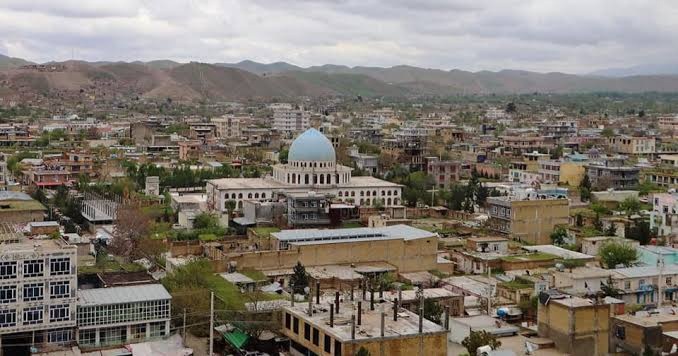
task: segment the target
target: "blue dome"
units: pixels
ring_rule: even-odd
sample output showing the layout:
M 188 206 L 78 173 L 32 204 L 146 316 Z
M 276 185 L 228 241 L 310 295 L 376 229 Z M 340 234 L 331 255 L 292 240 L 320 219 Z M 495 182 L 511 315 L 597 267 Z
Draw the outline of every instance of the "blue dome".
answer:
M 288 161 L 336 161 L 335 151 L 329 139 L 317 130 L 311 127 L 294 140 L 290 147 L 288 157 Z

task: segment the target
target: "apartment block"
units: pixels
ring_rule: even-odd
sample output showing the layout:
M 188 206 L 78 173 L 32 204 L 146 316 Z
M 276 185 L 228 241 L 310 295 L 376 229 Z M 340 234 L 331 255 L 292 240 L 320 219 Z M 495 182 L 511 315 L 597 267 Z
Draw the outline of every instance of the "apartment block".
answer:
M 311 116 L 309 112 L 302 109 L 278 109 L 273 111 L 273 128 L 285 134 L 292 135 L 303 132 L 310 127 L 310 118 Z
M 16 343 L 16 340 L 28 340 L 32 345 L 53 344 L 69 344 L 74 338 L 74 332 L 76 325 L 77 247 L 59 239 L 37 240 L 29 240 L 17 233 L 7 224 L 3 224 L 3 242 L 0 246 L 0 304 L 0 333 L 3 345 Z
M 503 196 L 505 197 L 491 197 L 487 199 L 489 215 L 488 224 L 491 229 L 519 240 L 532 244 L 551 244 L 550 235 L 556 226 L 569 223 L 569 201 L 565 199 L 521 199 L 517 197 Z

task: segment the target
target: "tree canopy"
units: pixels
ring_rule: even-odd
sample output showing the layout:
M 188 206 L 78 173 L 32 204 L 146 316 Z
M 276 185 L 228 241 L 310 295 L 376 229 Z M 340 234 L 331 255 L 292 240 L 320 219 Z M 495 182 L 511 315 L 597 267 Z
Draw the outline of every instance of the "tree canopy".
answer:
M 600 249 L 599 254 L 603 266 L 607 268 L 614 268 L 619 265 L 626 267 L 632 266 L 638 259 L 638 253 L 635 247 L 629 244 L 614 242 L 605 243 Z

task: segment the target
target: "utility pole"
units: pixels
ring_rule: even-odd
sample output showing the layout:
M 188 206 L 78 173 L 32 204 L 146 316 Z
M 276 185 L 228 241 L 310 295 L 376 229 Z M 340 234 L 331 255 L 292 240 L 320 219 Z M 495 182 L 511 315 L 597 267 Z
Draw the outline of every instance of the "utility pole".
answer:
M 659 274 L 658 285 L 658 306 L 660 309 L 663 303 L 663 292 L 662 283 L 664 268 L 664 257 L 662 251 L 660 251 L 658 255 Z
M 213 342 L 214 320 L 214 292 L 211 292 L 210 297 L 210 322 L 209 343 L 209 356 L 213 356 Z
M 182 337 L 183 335 L 183 342 L 185 346 L 186 338 L 186 308 L 184 308 L 183 311 L 183 332 Z

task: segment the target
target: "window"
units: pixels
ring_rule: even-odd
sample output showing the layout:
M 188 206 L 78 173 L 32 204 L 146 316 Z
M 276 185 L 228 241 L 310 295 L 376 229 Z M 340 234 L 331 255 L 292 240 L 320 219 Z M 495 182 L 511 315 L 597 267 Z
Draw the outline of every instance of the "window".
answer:
M 17 287 L 13 285 L 11 286 L 4 286 L 0 287 L 0 303 L 12 303 L 17 301 Z
M 15 261 L 11 262 L 1 262 L 0 265 L 0 279 L 9 279 L 16 278 L 17 276 L 17 263 L 18 262 Z
M 43 293 L 44 283 L 31 283 L 29 284 L 25 284 L 23 288 L 23 301 L 30 301 L 41 300 L 43 297 Z
M 9 309 L 5 310 L 0 310 L 0 327 L 7 327 L 16 326 L 16 309 Z
M 315 346 L 319 346 L 319 331 L 317 328 L 313 328 L 312 339 L 312 341 Z
M 67 258 L 54 258 L 50 259 L 50 275 L 54 276 L 55 275 L 65 275 L 70 273 L 70 258 L 66 257 Z
M 79 333 L 79 338 L 78 342 L 80 345 L 84 345 L 91 346 L 95 345 L 96 339 L 96 329 L 89 329 L 87 330 L 80 330 Z
M 625 327 L 618 325 L 615 327 L 615 331 L 614 333 L 615 337 L 621 340 L 624 340 L 625 338 Z
M 337 356 L 342 356 L 342 344 L 337 340 L 335 340 L 334 345 L 334 355 Z
M 70 281 L 59 281 L 57 282 L 50 282 L 50 299 L 64 298 L 68 298 L 70 295 Z
M 50 322 L 54 322 L 65 321 L 70 320 L 70 308 L 68 304 L 62 305 L 53 305 L 49 307 L 50 318 Z
M 146 324 L 139 324 L 135 325 L 131 325 L 131 335 L 133 339 L 142 339 L 146 338 Z
M 624 289 L 628 290 L 631 289 L 631 282 L 629 281 L 625 281 L 624 284 Z
M 639 287 L 641 287 L 645 285 L 645 279 L 640 279 L 639 282 Z
M 23 277 L 35 277 L 43 275 L 44 264 L 44 260 L 27 260 L 23 262 Z
M 52 330 L 48 332 L 48 342 L 51 343 L 57 343 L 61 344 L 70 342 L 72 339 L 72 330 L 70 329 L 55 329 L 57 330 Z
M 666 285 L 672 285 L 672 277 L 666 277 Z
M 311 329 L 310 324 L 309 324 L 305 322 L 304 325 L 304 338 L 309 341 L 311 340 Z
M 164 321 L 162 322 L 156 322 L 150 323 L 150 336 L 153 337 L 160 337 L 165 335 L 165 323 Z
M 296 334 L 300 333 L 299 332 L 299 319 L 297 317 L 293 317 L 293 332 Z
M 288 313 L 286 313 L 285 316 L 285 326 L 288 330 L 291 329 L 291 315 Z
M 324 335 L 324 350 L 326 353 L 330 353 L 331 351 L 331 343 L 332 341 L 330 336 L 326 335 Z
M 41 306 L 39 307 L 25 308 L 23 312 L 23 325 L 39 324 L 43 322 L 43 307 Z

